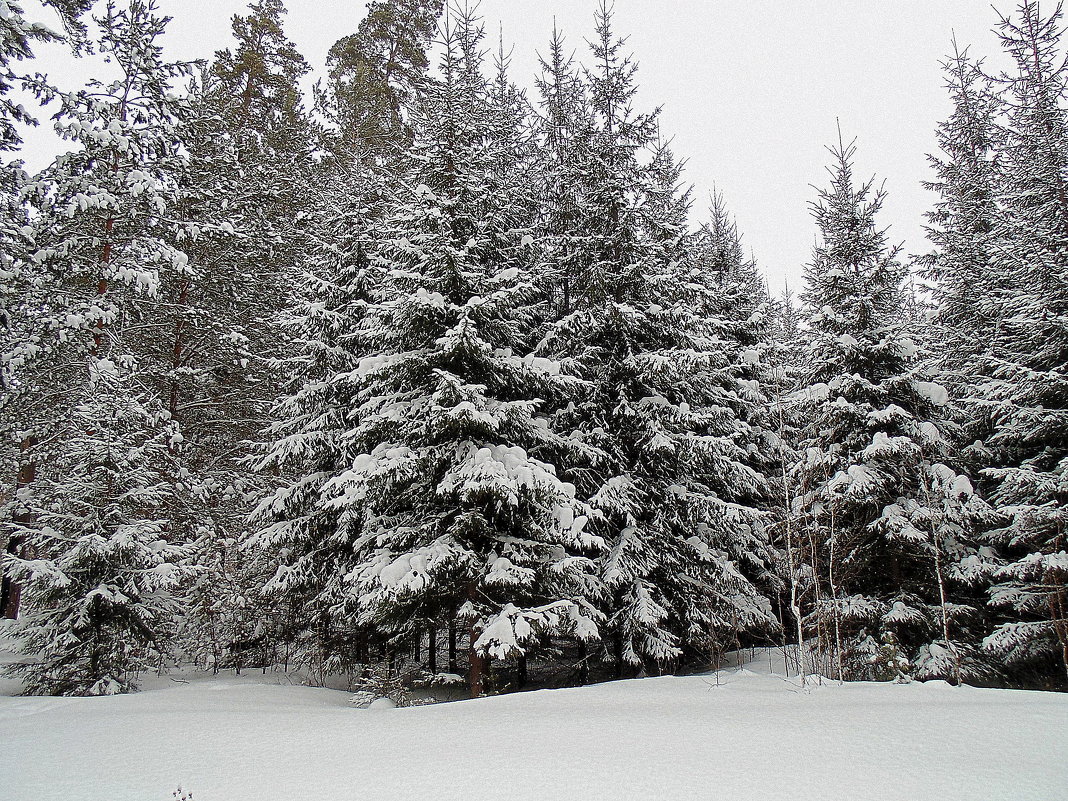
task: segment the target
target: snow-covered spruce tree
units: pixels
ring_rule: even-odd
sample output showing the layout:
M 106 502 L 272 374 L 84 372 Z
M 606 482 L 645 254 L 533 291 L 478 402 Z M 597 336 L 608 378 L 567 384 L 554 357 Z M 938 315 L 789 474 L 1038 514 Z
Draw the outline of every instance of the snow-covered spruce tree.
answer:
M 510 91 L 494 94 L 481 72 L 481 29 L 468 14 L 456 14 L 445 27 L 440 81 L 428 86 L 415 153 L 417 168 L 405 197 L 389 221 L 377 258 L 393 267 L 389 297 L 371 313 L 385 333 L 379 354 L 360 365 L 374 394 L 363 407 L 364 454 L 335 486 L 346 494 L 362 485 L 373 544 L 358 575 L 362 615 L 384 634 L 403 635 L 413 621 L 439 619 L 459 607 L 458 617 L 469 626 L 471 691 L 476 695 L 482 688 L 483 657 L 524 656 L 550 635 L 567 633 L 586 639 L 596 636 L 596 612 L 588 600 L 595 582 L 584 554 L 601 543 L 583 531 L 585 519 L 572 487 L 558 478 L 553 464 L 577 448 L 551 431 L 542 413 L 543 402 L 558 402 L 575 383 L 559 375 L 556 363 L 527 356 L 545 310 L 533 268 L 538 253 L 530 228 L 533 202 L 525 177 L 524 145 Z M 407 485 L 406 514 L 381 517 L 396 501 L 389 493 L 398 484 Z M 389 431 L 405 408 L 412 418 L 398 433 Z
M 1006 564 L 997 573 L 991 602 L 1005 613 L 1006 621 L 986 642 L 988 649 L 1002 658 L 1020 680 L 1063 687 L 1068 679 L 1068 565 L 1066 472 L 1068 468 L 1068 270 L 1068 113 L 1063 106 L 1068 80 L 1061 37 L 1063 19 L 1060 6 L 1044 16 L 1036 1 L 1021 2 L 1014 17 L 1000 21 L 1001 42 L 1015 63 L 1015 72 L 1007 77 L 1006 112 L 999 145 L 1000 179 L 993 265 L 1006 284 L 1000 296 L 1000 324 L 981 373 L 988 377 L 980 390 L 995 430 L 984 442 L 991 452 L 987 474 L 997 484 L 989 498 L 1004 516 L 1004 524 L 986 534 Z
M 772 298 L 752 256 L 746 256 L 736 221 L 732 217 L 721 192 L 713 193 L 708 221 L 696 231 L 689 281 L 704 285 L 711 304 L 703 313 L 715 326 L 737 382 L 735 410 L 744 427 L 748 463 L 767 477 L 767 488 L 759 504 L 771 513 L 766 523 L 773 541 L 773 549 L 758 548 L 753 562 L 774 565 L 775 578 L 764 576 L 759 584 L 767 592 L 777 596 L 781 607 L 783 590 L 798 578 L 790 572 L 790 552 L 796 556 L 793 530 L 787 533 L 787 497 L 790 493 L 789 480 L 784 470 L 793 460 L 792 443 L 796 442 L 796 408 L 786 401 L 797 380 L 797 326 L 792 333 L 780 331 L 780 307 Z
M 32 513 L 31 523 L 15 526 L 14 533 L 26 542 L 24 557 L 7 556 L 4 569 L 21 585 L 25 613 L 6 632 L 17 649 L 29 659 L 11 666 L 10 672 L 24 680 L 27 694 L 82 695 L 116 694 L 134 689 L 137 672 L 159 666 L 168 649 L 177 612 L 172 592 L 181 576 L 182 548 L 167 543 L 167 514 L 173 496 L 171 446 L 177 433 L 160 408 L 152 412 L 144 406 L 128 364 L 91 358 L 87 379 L 74 407 L 56 432 L 65 445 L 22 501 Z
M 65 417 L 84 379 L 84 356 L 90 352 L 116 360 L 137 352 L 140 336 L 124 336 L 150 300 L 157 299 L 161 273 L 181 270 L 187 257 L 167 242 L 177 225 L 172 217 L 176 176 L 186 164 L 175 133 L 183 104 L 169 94 L 169 81 L 186 73 L 185 65 L 163 63 L 157 40 L 166 22 L 154 15 L 153 5 L 136 2 L 123 12 L 110 5 L 101 20 L 99 50 L 108 56 L 118 77 L 109 82 L 92 81 L 83 91 L 57 94 L 61 107 L 56 117 L 56 131 L 74 147 L 22 187 L 22 194 L 33 207 L 30 226 L 23 232 L 32 245 L 26 261 L 34 275 L 34 294 L 24 308 L 30 331 L 20 358 L 19 390 L 14 418 L 24 433 L 23 474 L 32 477 L 37 463 L 63 443 L 51 436 L 53 427 Z M 26 515 L 16 499 L 5 506 L 5 517 Z
M 162 326 L 172 333 L 160 337 L 166 352 L 159 357 L 171 362 L 166 390 L 172 414 L 182 419 L 188 438 L 200 440 L 213 451 L 233 449 L 235 442 L 255 432 L 265 404 L 272 400 L 263 363 L 281 349 L 281 336 L 267 322 L 287 303 L 293 264 L 302 256 L 305 243 L 301 222 L 309 210 L 311 195 L 309 188 L 316 132 L 303 109 L 297 82 L 310 69 L 283 31 L 284 6 L 277 0 L 262 0 L 251 5 L 249 15 L 233 17 L 234 48 L 220 51 L 188 99 L 191 110 L 182 132 L 190 157 L 180 185 L 182 209 L 190 220 L 178 236 L 190 255 L 190 270 L 167 287 L 171 306 Z
M 582 243 L 584 233 L 578 223 L 585 148 L 592 130 L 588 122 L 591 113 L 582 74 L 573 57 L 567 55 L 564 37 L 555 26 L 547 55 L 540 58 L 540 73 L 536 80 L 539 97 L 539 112 L 536 118 L 539 145 L 540 223 L 544 243 L 545 263 L 543 270 L 558 315 L 565 315 L 573 309 L 574 280 L 584 269 L 581 262 L 586 251 Z
M 993 229 L 997 210 L 997 178 L 995 153 L 997 98 L 979 66 L 955 46 L 954 55 L 944 62 L 943 68 L 954 111 L 936 130 L 940 153 L 928 158 L 938 177 L 926 186 L 940 195 L 929 215 L 928 235 L 936 250 L 924 260 L 925 274 L 933 283 L 932 299 L 936 310 L 933 321 L 933 337 L 939 358 L 937 368 L 941 380 L 961 399 L 970 440 L 987 435 L 983 422 L 988 416 L 979 404 L 968 401 L 975 396 L 982 359 L 999 326 L 998 295 L 1009 285 L 992 270 L 992 253 L 995 248 Z
M 700 227 L 696 240 L 697 258 L 701 269 L 720 287 L 719 306 L 713 313 L 731 326 L 724 334 L 741 347 L 751 350 L 747 357 L 751 361 L 758 356 L 752 349 L 766 340 L 771 305 L 766 286 L 754 260 L 746 257 L 738 228 L 727 207 L 723 194 L 717 191 L 712 198 L 708 222 Z
M 869 183 L 855 186 L 852 173 L 854 145 L 832 147 L 831 187 L 822 190 L 812 208 L 820 233 L 811 264 L 806 268 L 804 380 L 798 394 L 804 421 L 792 477 L 795 511 L 803 527 L 812 575 L 806 607 L 829 663 L 823 668 L 840 677 L 872 677 L 885 632 L 891 632 L 911 663 L 922 662 L 917 674 L 958 680 L 982 677 L 984 666 L 969 644 L 981 635 L 981 616 L 962 588 L 976 553 L 969 544 L 974 523 L 987 511 L 965 478 L 945 464 L 951 456 L 952 427 L 945 419 L 946 391 L 939 385 L 921 380 L 916 346 L 907 336 L 899 289 L 905 272 L 875 221 L 885 195 Z M 954 655 L 947 674 L 945 653 Z
M 555 271 L 567 284 L 565 311 L 545 341 L 545 351 L 563 358 L 566 369 L 589 382 L 587 394 L 558 416 L 556 424 L 599 455 L 568 473 L 597 512 L 592 525 L 610 547 L 601 562 L 612 657 L 619 672 L 627 665 L 657 671 L 674 668 L 687 653 L 705 658 L 740 630 L 765 630 L 775 625 L 769 604 L 753 578 L 767 573 L 760 561 L 767 548 L 760 515 L 750 504 L 764 491 L 764 478 L 747 463 L 748 430 L 735 412 L 742 402 L 725 344 L 703 310 L 711 305 L 711 286 L 685 280 L 687 200 L 677 187 L 677 172 L 665 150 L 657 157 L 656 116 L 632 112 L 635 66 L 613 34 L 609 9 L 600 7 L 592 66 L 583 74 L 590 114 L 569 124 L 567 158 L 554 169 L 572 181 L 561 205 L 553 251 L 562 262 Z M 542 100 L 550 114 L 581 107 L 582 94 L 557 65 L 544 83 L 555 92 Z
M 399 188 L 378 233 L 371 261 L 384 283 L 367 304 L 350 304 L 336 315 L 358 314 L 354 334 L 365 357 L 352 369 L 340 365 L 324 379 L 351 400 L 317 423 L 347 429 L 330 435 L 307 425 L 281 447 L 330 457 L 264 503 L 260 513 L 283 518 L 260 536 L 277 547 L 288 542 L 278 572 L 267 589 L 283 593 L 312 582 L 323 620 L 366 627 L 376 639 L 400 645 L 458 616 L 469 629 L 470 685 L 475 696 L 483 691 L 487 657 L 505 658 L 527 652 L 552 633 L 571 633 L 585 639 L 596 636 L 596 612 L 587 599 L 593 580 L 590 561 L 581 554 L 598 543 L 583 531 L 582 507 L 549 461 L 572 446 L 551 431 L 540 407 L 572 388 L 552 362 L 527 356 L 542 303 L 532 274 L 535 252 L 523 182 L 503 153 L 513 145 L 481 72 L 480 30 L 469 17 L 450 18 L 444 28 L 441 78 L 428 82 L 418 121 L 412 172 Z M 318 563 L 316 551 L 348 558 Z M 370 268 L 354 264 L 355 275 Z
M 263 596 L 287 621 L 282 635 L 296 660 L 313 665 L 321 673 L 340 672 L 355 661 L 367 661 L 366 628 L 359 626 L 355 613 L 343 613 L 350 589 L 345 580 L 355 563 L 351 532 L 339 529 L 340 512 L 324 504 L 324 485 L 351 467 L 359 448 L 349 438 L 361 400 L 358 386 L 338 378 L 351 375 L 373 347 L 366 323 L 367 307 L 382 294 L 383 270 L 368 257 L 375 247 L 375 229 L 388 188 L 380 177 L 357 161 L 336 177 L 316 208 L 312 242 L 292 307 L 282 319 L 291 335 L 291 353 L 278 358 L 278 374 L 290 376 L 272 411 L 273 423 L 256 466 L 279 477 L 282 485 L 259 505 L 254 518 L 268 524 L 247 540 L 244 549 L 258 561 L 276 564 L 264 577 Z
M 688 240 L 682 279 L 695 293 L 690 300 L 713 336 L 712 345 L 722 354 L 731 368 L 724 375 L 727 401 L 737 418 L 736 442 L 746 449 L 745 464 L 760 472 L 767 482 L 759 494 L 750 498 L 757 507 L 771 513 L 762 520 L 762 536 L 740 541 L 731 553 L 769 599 L 781 593 L 785 585 L 780 568 L 784 561 L 775 544 L 767 541 L 778 522 L 775 512 L 783 507 L 783 468 L 789 459 L 789 439 L 782 428 L 777 401 L 787 387 L 786 362 L 789 356 L 783 345 L 775 341 L 775 305 L 753 258 L 745 255 L 740 231 L 720 192 L 713 194 L 709 217 Z
M 387 202 L 409 168 L 405 152 L 410 144 L 406 118 L 415 99 L 414 80 L 425 71 L 425 57 L 420 61 L 394 13 L 377 5 L 376 22 L 366 19 L 355 37 L 345 37 L 332 48 L 330 85 L 317 98 L 338 128 L 327 137 L 331 152 L 317 171 L 318 188 L 308 200 L 304 229 L 304 252 L 296 257 L 288 307 L 275 325 L 289 333 L 289 344 L 271 362 L 285 389 L 272 410 L 273 425 L 256 462 L 261 473 L 277 475 L 281 488 L 255 513 L 258 521 L 281 521 L 256 533 L 244 543 L 253 569 L 275 563 L 260 581 L 259 601 L 272 609 L 276 632 L 290 658 L 312 665 L 320 675 L 341 672 L 370 658 L 370 646 L 385 647 L 381 641 L 371 643 L 368 629 L 357 622 L 355 614 L 341 613 L 349 591 L 344 579 L 352 569 L 354 557 L 350 539 L 336 536 L 338 511 L 323 507 L 320 496 L 326 481 L 349 468 L 356 453 L 345 439 L 353 423 L 352 411 L 360 402 L 351 383 L 333 380 L 355 370 L 361 358 L 374 350 L 364 330 L 366 308 L 379 294 L 385 276 L 372 259 L 377 228 L 387 210 Z M 385 142 L 386 120 L 375 117 L 373 104 L 367 107 L 366 119 L 358 114 L 361 94 L 387 91 L 403 96 L 404 125 L 388 132 L 394 140 Z M 402 86 L 382 85 L 383 76 L 365 74 L 362 58 L 388 66 L 393 34 L 404 39 L 403 53 L 416 62 L 401 69 Z M 435 664 L 437 632 L 430 626 L 431 663 Z M 290 567 L 271 580 L 281 556 Z
M 774 417 L 770 412 L 769 393 L 775 391 L 774 364 L 784 360 L 773 340 L 775 305 L 754 259 L 745 255 L 740 232 L 728 210 L 722 192 L 713 195 L 708 222 L 700 227 L 693 238 L 692 255 L 686 280 L 704 288 L 704 295 L 713 303 L 701 311 L 707 321 L 717 327 L 722 349 L 727 353 L 738 381 L 737 391 L 740 397 L 735 410 L 749 427 L 749 435 L 754 444 L 751 462 L 769 476 L 779 473 L 781 455 Z

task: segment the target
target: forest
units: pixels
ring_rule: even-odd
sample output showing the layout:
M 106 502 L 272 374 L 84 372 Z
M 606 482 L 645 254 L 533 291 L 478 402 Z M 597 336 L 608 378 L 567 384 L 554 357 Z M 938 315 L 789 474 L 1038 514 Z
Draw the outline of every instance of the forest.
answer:
M 1003 16 L 986 9 L 1009 72 L 988 70 L 979 50 L 948 42 L 943 78 L 951 105 L 932 152 L 927 254 L 908 255 L 888 237 L 882 183 L 854 172 L 858 147 L 846 131 L 827 148 L 827 173 L 812 194 L 813 251 L 798 295 L 772 293 L 722 194 L 699 209 L 656 107 L 638 108 L 639 68 L 604 1 L 585 32 L 555 32 L 544 45 L 534 92 L 515 84 L 506 46 L 487 37 L 476 8 L 443 0 L 374 0 L 354 31 L 337 40 L 311 93 L 298 88 L 313 69 L 286 34 L 284 0 L 256 0 L 232 21 L 232 45 L 193 63 L 166 59 L 167 19 L 152 0 L 47 0 L 64 24 L 55 31 L 12 0 L 0 0 L 0 541 L 4 546 L 0 646 L 20 656 L 6 667 L 30 695 L 112 695 L 136 690 L 141 677 L 186 664 L 205 671 L 291 670 L 403 704 L 416 687 L 478 695 L 708 670 L 741 648 L 779 647 L 796 675 L 843 681 L 921 681 L 1063 691 L 1068 688 L 1068 72 L 1061 7 L 1025 0 Z M 72 52 L 102 54 L 113 72 L 60 88 L 34 69 L 34 49 L 60 38 Z M 54 124 L 63 149 L 38 173 L 19 160 L 28 125 Z

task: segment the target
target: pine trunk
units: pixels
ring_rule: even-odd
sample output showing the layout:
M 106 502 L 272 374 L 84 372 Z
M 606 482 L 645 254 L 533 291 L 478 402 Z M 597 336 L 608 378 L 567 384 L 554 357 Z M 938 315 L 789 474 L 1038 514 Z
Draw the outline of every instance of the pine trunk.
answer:
M 179 283 L 177 295 L 177 315 L 175 326 L 172 350 L 172 372 L 171 376 L 168 409 L 172 419 L 177 419 L 180 400 L 180 390 L 178 372 L 183 364 L 185 356 L 185 345 L 186 323 L 185 314 L 188 302 L 191 281 L 187 278 L 182 278 Z

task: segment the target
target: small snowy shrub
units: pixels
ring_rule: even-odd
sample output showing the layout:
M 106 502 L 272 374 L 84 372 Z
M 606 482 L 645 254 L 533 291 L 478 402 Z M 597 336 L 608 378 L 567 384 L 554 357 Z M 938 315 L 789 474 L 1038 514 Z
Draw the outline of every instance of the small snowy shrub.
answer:
M 909 680 L 910 663 L 899 647 L 898 639 L 893 632 L 887 631 L 882 634 L 882 642 L 871 660 L 872 677 L 877 681 L 889 681 L 904 682 Z
M 365 709 L 381 699 L 387 699 L 398 707 L 404 707 L 435 703 L 437 699 L 427 696 L 414 697 L 411 691 L 416 688 L 432 687 L 443 683 L 441 678 L 450 674 L 440 674 L 436 676 L 427 672 L 417 665 L 390 665 L 388 661 L 366 666 L 361 674 L 352 683 L 354 692 L 350 700 L 354 705 Z

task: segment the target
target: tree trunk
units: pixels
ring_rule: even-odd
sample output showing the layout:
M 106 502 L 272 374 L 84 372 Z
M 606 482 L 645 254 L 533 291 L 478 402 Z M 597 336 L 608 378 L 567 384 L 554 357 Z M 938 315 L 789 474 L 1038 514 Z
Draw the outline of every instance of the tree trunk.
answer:
M 187 278 L 182 278 L 179 283 L 177 295 L 177 316 L 175 324 L 172 352 L 172 373 L 170 383 L 170 395 L 168 405 L 168 410 L 172 419 L 177 419 L 180 399 L 180 389 L 178 372 L 184 362 L 185 354 L 185 342 L 186 324 L 185 313 L 188 302 L 191 281 Z
M 589 660 L 589 653 L 586 644 L 582 642 L 580 651 L 581 659 L 578 674 L 578 682 L 579 686 L 584 686 L 588 684 L 590 679 Z
M 0 588 L 0 615 L 10 619 L 17 619 L 19 610 L 21 587 L 9 577 L 4 574 Z M 36 478 L 36 461 L 31 459 L 20 465 L 16 483 L 16 492 L 28 487 Z M 22 536 L 15 535 L 10 538 L 6 547 L 6 553 L 16 556 L 20 554 L 24 540 Z M 13 517 L 13 523 L 26 527 L 33 523 L 33 514 L 27 510 L 21 512 Z M 36 437 L 28 436 L 20 442 L 20 451 L 24 454 L 30 451 L 37 443 Z
M 487 666 L 487 659 L 475 649 L 475 644 L 481 632 L 473 619 L 468 628 L 469 640 L 469 682 L 470 694 L 472 698 L 477 698 L 484 694 L 485 677 Z M 478 590 L 476 582 L 471 582 L 468 586 L 468 599 L 472 601 L 477 600 Z
M 455 607 L 450 611 L 448 635 L 448 660 L 449 672 L 453 674 L 458 673 L 457 654 L 456 610 Z
M 524 688 L 528 682 L 528 667 L 527 656 L 521 653 L 517 658 L 516 689 L 520 690 Z
M 432 624 L 428 629 L 428 668 L 431 673 L 437 674 L 437 630 L 436 626 Z

